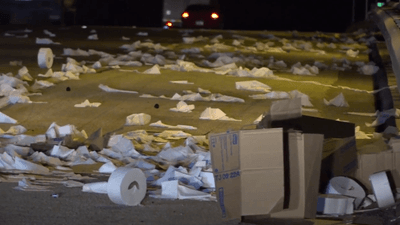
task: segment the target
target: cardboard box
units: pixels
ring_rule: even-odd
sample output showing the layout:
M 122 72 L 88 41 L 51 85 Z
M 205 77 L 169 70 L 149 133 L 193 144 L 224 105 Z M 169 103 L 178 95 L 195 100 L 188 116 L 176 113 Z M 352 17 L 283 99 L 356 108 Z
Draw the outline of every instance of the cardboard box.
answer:
M 373 193 L 372 187 L 368 177 L 373 174 L 382 171 L 390 171 L 391 178 L 389 177 L 390 181 L 398 188 L 400 185 L 400 177 L 399 173 L 400 169 L 400 151 L 384 150 L 385 151 L 380 151 L 372 153 L 364 154 L 358 154 L 359 166 L 354 177 L 358 181 L 367 189 L 369 193 Z
M 357 151 L 355 135 L 355 125 L 352 123 L 302 115 L 301 117 L 287 119 L 283 120 L 271 121 L 269 117 L 264 117 L 262 121 L 256 126 L 259 128 L 274 128 L 281 127 L 285 130 L 295 129 L 296 130 L 300 130 L 305 133 L 323 134 L 325 138 L 321 165 L 320 184 L 319 191 L 323 193 L 329 182 L 329 180 L 335 176 L 354 176 L 356 170 L 358 166 L 357 157 Z
M 316 206 L 318 197 L 319 169 L 322 155 L 323 135 L 319 134 L 285 133 L 281 127 L 272 129 L 243 130 L 225 133 L 209 135 L 210 149 L 216 185 L 217 198 L 221 209 L 223 218 L 231 219 L 246 216 L 267 215 L 271 213 L 271 217 L 314 218 L 316 213 Z
M 330 179 L 336 176 L 354 176 L 355 173 L 358 167 L 358 163 L 356 141 L 355 137 L 339 138 L 324 139 L 324 144 L 322 156 L 321 170 L 320 185 L 320 193 L 324 193 Z
M 280 212 L 272 213 L 270 217 L 281 218 L 315 218 L 317 206 L 321 161 L 324 136 L 321 134 L 303 134 L 299 132 L 292 133 L 289 133 L 289 146 L 290 188 L 289 207 Z
M 284 160 L 283 129 L 279 128 L 275 129 L 243 130 L 217 134 L 210 134 L 209 137 L 211 157 L 216 186 L 217 197 L 222 213 L 222 217 L 228 219 L 240 218 L 245 215 L 264 215 L 282 210 L 284 201 Z

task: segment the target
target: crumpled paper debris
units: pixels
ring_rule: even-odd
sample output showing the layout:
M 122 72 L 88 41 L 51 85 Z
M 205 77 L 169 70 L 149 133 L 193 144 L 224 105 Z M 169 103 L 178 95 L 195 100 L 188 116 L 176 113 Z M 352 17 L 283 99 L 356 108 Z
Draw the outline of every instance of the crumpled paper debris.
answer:
M 79 104 L 75 104 L 74 107 L 81 107 L 79 108 L 88 107 L 98 107 L 102 104 L 98 102 L 96 102 L 90 103 L 88 99 L 85 100 L 85 101 Z
M 271 87 L 265 84 L 255 80 L 251 80 L 253 81 L 244 81 L 236 82 L 236 89 L 241 90 L 258 91 L 266 92 L 270 92 Z
M 227 116 L 226 115 L 222 110 L 218 108 L 214 108 L 208 107 L 201 113 L 200 118 L 200 119 L 207 120 L 219 120 L 236 121 L 242 121 L 240 120 L 234 119 Z
M 377 116 L 376 120 L 375 120 L 371 123 L 365 123 L 367 127 L 375 127 L 385 123 L 387 119 L 393 116 L 394 117 L 398 116 L 397 111 L 398 110 L 394 108 L 392 109 L 386 110 L 381 112 L 379 111 L 376 112 L 376 116 Z
M 45 34 L 51 37 L 55 37 L 57 35 L 45 29 L 44 31 L 43 29 L 44 34 Z
M 136 94 L 139 92 L 133 91 L 123 90 L 111 88 L 106 85 L 101 84 L 100 83 L 98 87 L 104 91 L 109 92 L 116 92 L 127 93 Z
M 313 104 L 310 102 L 309 97 L 309 96 L 305 94 L 298 91 L 298 90 L 294 90 L 290 92 L 290 94 L 292 98 L 301 98 L 301 102 L 302 106 L 311 107 L 313 107 Z
M 356 139 L 371 139 L 371 137 L 364 132 L 360 130 L 360 126 L 356 126 L 355 131 L 355 135 Z
M 17 122 L 18 121 L 14 119 L 1 112 L 0 113 L 0 123 L 7 123 L 16 124 Z
M 127 116 L 125 125 L 145 125 L 149 123 L 151 119 L 151 116 L 147 114 L 143 113 L 138 113 L 140 114 L 132 114 L 128 116 Z
M 10 66 L 22 66 L 22 61 L 11 61 L 9 62 Z
M 158 65 L 157 64 L 155 65 L 151 68 L 144 71 L 143 73 L 146 74 L 161 74 L 160 70 Z
M 189 105 L 183 101 L 179 101 L 177 104 L 176 108 L 170 108 L 170 111 L 179 112 L 183 112 L 188 113 L 192 112 L 193 109 L 194 111 L 195 105 Z
M 260 94 L 252 95 L 248 96 L 254 99 L 285 99 L 290 98 L 290 97 L 289 93 L 281 91 L 274 91 L 264 94 Z
M 30 75 L 26 66 L 22 67 L 22 68 L 18 70 L 18 75 L 17 73 L 16 78 L 23 80 L 29 81 L 33 81 L 33 79 L 31 75 Z
M 372 75 L 376 73 L 376 71 L 377 73 L 379 69 L 380 68 L 374 65 L 364 65 L 360 67 L 359 67 L 358 71 L 362 74 L 367 75 Z
M 158 121 L 154 123 L 152 123 L 148 126 L 157 127 L 173 129 L 182 129 L 195 130 L 198 128 L 196 127 L 195 127 L 187 125 L 180 125 L 174 126 L 165 124 L 161 122 L 161 120 Z
M 357 57 L 358 53 L 359 55 L 359 50 L 354 51 L 351 49 L 350 49 L 346 51 L 346 53 L 349 57 L 353 57 L 353 58 Z
M 324 101 L 325 105 L 330 105 L 338 107 L 349 107 L 349 105 L 345 99 L 344 95 L 342 94 L 344 93 L 341 93 L 334 98 L 329 101 L 327 101 L 324 97 Z
M 186 80 L 182 80 L 178 81 L 170 81 L 170 83 L 179 84 L 195 84 L 193 82 L 189 82 Z
M 89 35 L 88 38 L 88 40 L 98 40 L 98 35 L 96 34 L 92 34 L 94 35 Z
M 60 45 L 60 43 L 58 42 L 53 42 L 51 39 L 47 38 L 36 38 L 36 44 L 53 44 Z
M 158 134 L 157 133 L 157 137 L 163 138 L 166 139 L 177 139 L 186 138 L 192 136 L 191 134 L 182 131 L 168 130 L 164 130 L 164 131 Z

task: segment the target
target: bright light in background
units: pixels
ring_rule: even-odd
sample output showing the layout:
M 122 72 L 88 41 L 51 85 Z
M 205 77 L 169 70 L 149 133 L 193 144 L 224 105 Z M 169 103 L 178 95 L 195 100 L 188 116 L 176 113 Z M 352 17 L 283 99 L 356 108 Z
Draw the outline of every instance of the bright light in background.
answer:
M 216 13 L 212 13 L 211 16 L 211 18 L 215 19 L 219 18 L 219 15 Z
M 88 27 L 84 25 L 83 24 L 82 29 L 86 29 Z
M 165 24 L 169 27 L 172 27 L 173 23 L 172 25 L 172 22 L 169 21 Z
M 385 4 L 382 2 L 378 2 L 377 5 L 379 7 L 381 7 Z
M 189 13 L 188 12 L 184 12 L 182 15 L 183 18 L 188 18 L 189 17 Z

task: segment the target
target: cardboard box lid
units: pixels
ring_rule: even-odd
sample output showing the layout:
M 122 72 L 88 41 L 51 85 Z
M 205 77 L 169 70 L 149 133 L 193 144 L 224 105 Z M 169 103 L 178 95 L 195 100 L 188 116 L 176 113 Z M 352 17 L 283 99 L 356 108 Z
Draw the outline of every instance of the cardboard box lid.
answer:
M 291 129 L 300 130 L 306 133 L 323 134 L 325 138 L 343 138 L 355 136 L 355 124 L 341 121 L 331 120 L 330 119 L 314 117 L 310 116 L 302 115 L 301 117 L 292 119 L 283 120 L 275 121 L 271 121 L 271 128 L 282 127 L 286 130 Z

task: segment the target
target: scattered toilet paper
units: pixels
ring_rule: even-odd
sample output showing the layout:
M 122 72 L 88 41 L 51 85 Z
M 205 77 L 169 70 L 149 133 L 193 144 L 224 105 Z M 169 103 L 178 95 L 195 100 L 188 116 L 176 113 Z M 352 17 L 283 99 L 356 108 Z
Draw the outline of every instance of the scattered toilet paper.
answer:
M 200 119 L 207 120 L 219 120 L 236 121 L 242 121 L 240 120 L 234 119 L 227 116 L 226 115 L 223 111 L 218 108 L 214 108 L 208 107 L 201 113 L 200 118 Z
M 88 107 L 98 107 L 102 104 L 97 102 L 90 103 L 89 100 L 86 99 L 85 101 L 79 104 L 75 104 L 74 107 L 81 107 L 79 108 Z
M 253 81 L 246 81 L 236 82 L 236 89 L 241 90 L 258 91 L 266 92 L 270 92 L 271 87 L 265 84 L 255 80 L 251 80 Z
M 324 101 L 325 105 L 332 105 L 338 107 L 349 107 L 349 105 L 345 99 L 344 95 L 342 94 L 344 93 L 341 93 L 334 98 L 329 101 L 328 102 L 325 98 Z
M 125 125 L 145 125 L 149 123 L 151 119 L 151 116 L 147 114 L 143 113 L 138 113 L 140 114 L 132 114 L 128 116 L 127 116 Z
M 193 111 L 195 107 L 192 103 L 192 105 L 189 105 L 183 101 L 179 101 L 177 104 L 176 108 L 170 108 L 170 111 L 179 112 L 183 112 L 188 113 L 192 112 L 192 109 Z
M 135 91 L 121 90 L 108 87 L 107 85 L 99 84 L 99 86 L 98 87 L 104 91 L 109 92 L 116 92 L 127 93 L 135 94 L 139 93 Z

